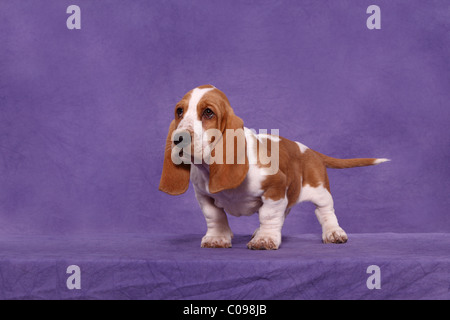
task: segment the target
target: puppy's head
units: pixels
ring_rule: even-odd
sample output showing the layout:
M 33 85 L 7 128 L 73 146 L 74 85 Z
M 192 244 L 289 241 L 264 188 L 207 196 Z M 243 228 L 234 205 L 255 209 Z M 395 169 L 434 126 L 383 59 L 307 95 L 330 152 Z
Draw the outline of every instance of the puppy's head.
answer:
M 246 157 L 246 146 L 242 120 L 235 115 L 225 94 L 211 85 L 204 85 L 196 88 L 188 92 L 176 105 L 174 111 L 174 118 L 170 125 L 166 142 L 166 146 L 162 176 L 159 189 L 167 193 L 174 195 L 182 194 L 188 189 L 191 164 L 202 165 L 209 169 L 209 192 L 216 193 L 223 190 L 236 188 L 244 180 L 248 170 L 248 161 Z

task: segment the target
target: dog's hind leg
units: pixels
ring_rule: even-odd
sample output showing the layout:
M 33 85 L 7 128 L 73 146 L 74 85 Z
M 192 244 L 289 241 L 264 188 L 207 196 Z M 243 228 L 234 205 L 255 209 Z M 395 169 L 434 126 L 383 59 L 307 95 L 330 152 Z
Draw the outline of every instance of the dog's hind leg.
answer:
M 317 218 L 322 227 L 322 239 L 324 243 L 347 243 L 348 237 L 344 230 L 340 227 L 335 212 L 333 199 L 329 190 L 328 181 L 325 188 L 322 184 L 317 187 L 312 187 L 308 185 L 303 186 L 301 193 L 302 201 L 310 201 L 314 203 L 316 207 L 315 212 Z
M 344 230 L 340 227 L 335 213 L 333 199 L 330 192 L 326 188 L 320 187 L 316 188 L 318 193 L 317 198 L 313 202 L 316 206 L 315 214 L 320 223 L 322 227 L 322 239 L 324 243 L 347 243 L 348 237 Z

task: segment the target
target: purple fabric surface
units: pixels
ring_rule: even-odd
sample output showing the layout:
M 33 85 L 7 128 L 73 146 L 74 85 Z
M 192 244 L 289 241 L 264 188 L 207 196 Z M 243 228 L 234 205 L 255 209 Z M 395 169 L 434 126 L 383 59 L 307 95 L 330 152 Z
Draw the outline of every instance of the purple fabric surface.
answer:
M 323 245 L 319 235 L 286 236 L 280 251 L 250 251 L 245 248 L 250 236 L 237 235 L 232 249 L 200 249 L 201 235 L 138 235 L 134 234 L 74 237 L 2 237 L 0 244 L 0 298 L 5 299 L 216 299 L 238 300 L 243 299 L 450 299 L 450 258 L 448 254 L 450 239 L 449 234 L 409 234 L 379 233 L 375 234 L 350 234 L 350 241 L 345 245 Z M 81 269 L 81 290 L 67 290 L 66 285 L 66 267 L 76 264 Z M 368 277 L 367 268 L 372 265 L 380 266 L 381 273 L 381 289 L 368 290 L 366 283 Z
M 329 281 L 320 282 L 322 276 L 338 282 L 365 276 L 361 268 L 371 260 L 362 256 L 370 250 L 380 253 L 381 262 L 413 280 L 411 286 L 398 280 L 407 291 L 392 290 L 392 297 L 444 297 L 448 288 L 448 262 L 450 222 L 450 165 L 450 102 L 450 5 L 447 0 L 349 1 L 277 1 L 273 0 L 223 1 L 196 0 L 190 1 L 108 1 L 76 0 L 82 15 L 81 30 L 66 29 L 68 1 L 22 1 L 0 0 L 0 203 L 1 297 L 72 297 L 53 282 L 61 264 L 73 258 L 86 260 L 92 273 L 99 272 L 91 291 L 79 293 L 86 297 L 132 297 L 175 298 L 220 296 L 258 298 L 253 289 L 264 288 L 266 298 L 353 297 L 371 298 L 370 293 Z M 309 203 L 293 208 L 282 233 L 287 239 L 279 253 L 257 253 L 245 251 L 198 251 L 198 241 L 206 226 L 191 189 L 177 198 L 158 192 L 165 140 L 175 103 L 190 89 L 209 82 L 226 93 L 234 109 L 249 129 L 280 129 L 280 135 L 301 142 L 315 150 L 336 157 L 381 157 L 393 160 L 377 167 L 328 171 L 338 219 L 342 227 L 355 238 L 355 243 L 340 247 L 315 246 L 321 230 Z M 251 235 L 258 225 L 257 215 L 249 218 L 229 218 L 234 234 Z M 382 30 L 368 30 L 366 8 L 373 3 L 381 7 Z M 119 276 L 117 286 L 101 284 L 112 262 Z M 263 281 L 281 276 L 286 288 L 272 291 Z M 331 276 L 334 264 L 356 275 Z M 220 287 L 209 295 L 204 292 L 207 279 Z M 104 235 L 111 245 L 97 247 L 95 239 Z M 196 285 L 185 272 L 185 267 L 195 270 Z M 428 281 L 444 281 L 434 293 Z M 67 235 L 73 239 L 66 253 L 63 244 Z M 316 273 L 315 260 L 323 264 L 323 273 Z M 304 295 L 295 285 L 310 284 Z M 424 249 L 415 259 L 415 247 L 423 244 Z M 139 241 L 128 234 L 147 234 Z M 246 261 L 242 266 L 230 262 L 236 259 Z M 244 245 L 244 237 L 239 237 L 235 246 Z M 288 280 L 289 275 L 299 276 L 299 282 Z M 240 290 L 239 273 L 246 288 Z M 125 267 L 131 267 L 129 284 Z M 297 255 L 309 253 L 305 262 Z M 141 269 L 149 278 L 138 278 Z M 140 254 L 147 249 L 153 258 Z M 258 277 L 249 276 L 253 267 Z M 213 277 L 208 271 L 227 277 Z M 320 284 L 315 291 L 312 279 Z

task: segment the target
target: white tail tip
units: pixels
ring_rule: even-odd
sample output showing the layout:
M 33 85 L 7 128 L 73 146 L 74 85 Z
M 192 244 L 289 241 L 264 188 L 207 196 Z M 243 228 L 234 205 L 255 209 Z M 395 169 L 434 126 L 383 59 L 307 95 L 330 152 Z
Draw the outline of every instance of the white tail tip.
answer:
M 380 159 L 375 159 L 373 164 L 375 165 L 386 162 L 391 161 L 390 159 L 382 158 L 378 158 Z

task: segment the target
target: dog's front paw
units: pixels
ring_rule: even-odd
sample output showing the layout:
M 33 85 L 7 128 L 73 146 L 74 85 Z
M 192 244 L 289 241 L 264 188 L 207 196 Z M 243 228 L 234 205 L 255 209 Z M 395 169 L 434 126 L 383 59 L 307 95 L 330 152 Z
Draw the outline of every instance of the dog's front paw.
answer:
M 258 229 L 254 234 L 251 240 L 247 245 L 247 248 L 253 250 L 277 250 L 279 247 L 281 243 L 281 234 L 276 234 L 260 232 Z
M 323 243 L 327 244 L 330 243 L 340 244 L 345 243 L 348 241 L 348 237 L 344 230 L 339 227 L 336 227 L 332 228 L 324 229 L 322 237 Z
M 204 248 L 231 248 L 232 246 L 231 240 L 232 236 L 212 236 L 206 235 L 202 238 L 201 247 Z

